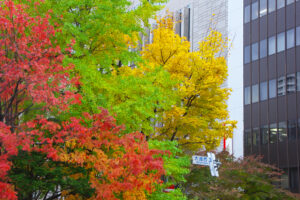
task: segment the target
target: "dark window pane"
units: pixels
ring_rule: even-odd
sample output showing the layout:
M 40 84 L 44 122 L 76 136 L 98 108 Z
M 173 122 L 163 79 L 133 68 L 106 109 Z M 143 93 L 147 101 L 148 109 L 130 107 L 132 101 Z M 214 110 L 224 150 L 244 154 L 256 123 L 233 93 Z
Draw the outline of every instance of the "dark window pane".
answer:
M 252 61 L 254 61 L 258 59 L 258 43 L 254 43 L 253 45 L 252 43 Z
M 267 40 L 266 39 L 261 41 L 260 42 L 260 58 L 263 58 L 267 56 Z
M 275 49 L 276 45 L 276 37 L 274 36 L 269 38 L 269 43 L 268 48 L 269 46 L 268 51 L 269 49 L 268 55 L 271 55 L 275 53 L 276 51 L 276 47 Z
M 276 92 L 277 94 L 276 89 L 276 80 L 274 79 L 272 80 L 270 80 L 269 83 L 269 98 L 272 98 L 276 97 Z
M 295 31 L 294 29 L 291 29 L 287 31 L 287 49 L 294 47 L 295 41 L 295 33 L 294 35 Z
M 244 23 L 246 23 L 250 22 L 250 5 L 249 5 L 245 7 L 244 14 Z
M 190 39 L 190 8 L 185 8 L 184 11 L 184 35 L 189 42 Z
M 268 125 L 265 125 L 261 127 L 261 141 L 262 145 L 264 145 L 268 144 L 269 138 L 269 132 Z
M 288 136 L 289 140 L 296 140 L 296 121 L 288 121 Z
M 244 63 L 246 64 L 250 62 L 250 46 L 246 46 L 244 52 Z
M 287 86 L 286 90 L 287 88 L 287 93 L 294 93 L 296 90 L 296 85 L 295 74 L 289 74 L 288 73 L 287 78 L 286 82 Z
M 283 33 L 279 33 L 277 36 L 277 52 L 280 52 L 285 50 L 285 32 L 281 32 Z
M 251 135 L 251 131 L 252 130 L 248 129 L 246 131 L 245 129 L 244 136 L 244 144 L 245 150 L 249 151 L 250 153 L 251 151 L 251 143 L 252 139 Z
M 253 128 L 252 134 L 253 136 L 253 146 L 258 146 L 259 144 L 259 128 Z
M 269 0 L 269 5 L 268 3 L 269 9 L 268 8 L 269 13 L 270 13 L 274 11 L 275 11 L 275 0 Z
M 279 77 L 277 81 L 277 94 L 278 96 L 282 96 L 285 95 L 285 77 L 283 76 L 281 77 Z
M 274 124 L 270 124 L 270 143 L 272 144 L 276 143 L 277 139 L 277 125 L 275 122 Z
M 251 13 L 252 15 L 251 19 L 253 20 L 258 18 L 258 2 L 254 2 L 252 5 L 252 12 Z
M 300 45 L 300 27 L 299 25 L 296 29 L 296 44 L 297 46 Z
M 286 122 L 279 122 L 278 127 L 279 142 L 283 142 L 287 140 L 287 129 Z
M 300 91 L 300 72 L 297 72 L 297 91 Z
M 267 0 L 260 0 L 260 17 L 261 17 L 267 14 Z
M 254 85 L 252 87 L 252 103 L 255 103 L 259 101 L 259 89 L 258 84 Z
M 298 120 L 297 133 L 297 140 L 300 140 L 300 117 Z
M 260 84 L 260 100 L 263 101 L 263 100 L 267 100 L 268 96 L 267 86 L 267 82 L 263 82 L 261 83 Z
M 175 33 L 179 35 L 180 37 L 181 35 L 181 14 L 182 16 L 181 12 L 177 11 L 175 14 L 175 18 L 176 22 L 175 27 Z
M 277 9 L 283 8 L 285 5 L 285 0 L 277 0 Z
M 244 102 L 245 100 L 245 105 L 251 104 L 250 103 L 251 99 L 250 92 L 250 87 L 246 87 L 244 93 L 244 99 L 245 97 Z

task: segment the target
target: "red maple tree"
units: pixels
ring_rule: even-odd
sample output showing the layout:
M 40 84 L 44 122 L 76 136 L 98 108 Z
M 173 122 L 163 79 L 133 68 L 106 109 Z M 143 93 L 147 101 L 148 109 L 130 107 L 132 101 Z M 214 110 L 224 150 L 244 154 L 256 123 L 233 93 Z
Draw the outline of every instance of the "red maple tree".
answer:
M 160 182 L 160 177 L 164 173 L 162 160 L 160 156 L 163 152 L 149 149 L 147 141 L 141 133 L 135 133 L 122 135 L 120 131 L 122 127 L 116 125 L 114 120 L 105 109 L 99 114 L 94 115 L 84 114 L 83 119 L 72 118 L 62 123 L 50 121 L 44 116 L 36 116 L 32 121 L 22 122 L 22 114 L 30 110 L 36 105 L 40 105 L 43 109 L 51 111 L 53 109 L 62 110 L 67 109 L 69 104 L 80 103 L 80 95 L 76 94 L 69 89 L 78 82 L 78 77 L 71 78 L 68 72 L 73 66 L 63 67 L 62 62 L 64 57 L 59 46 L 55 45 L 55 29 L 49 23 L 49 16 L 42 17 L 38 16 L 32 17 L 26 11 L 26 6 L 13 3 L 9 0 L 5 0 L 0 3 L 0 146 L 0 199 L 13 200 L 18 198 L 12 182 L 7 176 L 12 164 L 8 159 L 12 156 L 17 156 L 20 150 L 30 152 L 34 151 L 42 153 L 53 161 L 68 163 L 73 166 L 88 168 L 91 186 L 95 189 L 95 199 L 145 199 L 146 191 L 153 192 L 154 184 Z M 66 197 L 74 195 L 68 191 L 62 191 L 61 195 Z

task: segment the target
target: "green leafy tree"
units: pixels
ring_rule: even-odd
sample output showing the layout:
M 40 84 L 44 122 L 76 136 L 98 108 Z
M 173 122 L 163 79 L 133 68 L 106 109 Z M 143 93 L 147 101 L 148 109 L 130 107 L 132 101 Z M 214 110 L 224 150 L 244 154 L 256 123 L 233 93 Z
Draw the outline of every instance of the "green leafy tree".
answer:
M 219 177 L 213 177 L 210 175 L 210 171 L 208 167 L 200 166 L 193 166 L 191 172 L 187 177 L 187 182 L 184 186 L 188 194 L 191 199 L 220 199 L 224 200 L 253 199 L 266 199 L 270 200 L 289 199 L 295 199 L 292 194 L 275 186 L 279 184 L 280 170 L 273 166 L 262 163 L 258 157 L 245 157 L 245 158 L 236 160 L 226 152 L 222 152 L 216 156 L 222 163 L 219 169 Z
M 183 200 L 188 199 L 183 192 L 182 185 L 186 183 L 185 177 L 190 171 L 190 158 L 182 154 L 182 151 L 178 148 L 178 144 L 176 141 L 170 142 L 172 141 L 165 141 L 149 140 L 149 147 L 153 149 L 158 149 L 170 152 L 170 154 L 163 155 L 164 164 L 164 168 L 166 172 L 164 179 L 164 184 L 157 186 L 156 192 L 155 192 L 148 196 L 148 200 Z M 172 185 L 176 185 L 176 189 L 172 191 L 168 192 L 164 192 L 164 188 L 165 189 Z

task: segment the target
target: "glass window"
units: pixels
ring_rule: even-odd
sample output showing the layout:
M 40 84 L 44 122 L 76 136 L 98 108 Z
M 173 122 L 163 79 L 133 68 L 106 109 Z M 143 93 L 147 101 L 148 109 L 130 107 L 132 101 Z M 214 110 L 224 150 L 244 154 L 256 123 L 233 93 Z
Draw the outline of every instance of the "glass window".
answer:
M 267 14 L 267 0 L 260 0 L 260 17 L 261 17 Z
M 268 48 L 269 46 L 268 51 L 269 49 L 268 55 L 271 55 L 275 53 L 276 51 L 275 46 L 276 48 L 276 42 L 275 44 L 276 40 L 275 36 L 269 38 L 269 43 Z
M 255 103 L 259 101 L 259 92 L 258 94 L 259 91 L 258 84 L 254 85 L 252 87 L 252 103 Z
M 254 2 L 252 5 L 252 10 L 251 15 L 252 13 L 251 19 L 254 20 L 258 18 L 258 2 Z
M 269 0 L 268 8 L 268 12 L 270 13 L 274 11 L 275 11 L 275 0 Z
M 285 95 L 285 77 L 283 76 L 281 77 L 279 77 L 277 81 L 277 94 L 278 96 L 282 96 Z
M 260 100 L 263 101 L 267 99 L 268 95 L 267 86 L 267 82 L 264 82 L 260 83 Z
M 297 140 L 300 140 L 300 117 L 298 120 L 298 125 L 297 128 L 298 126 L 297 135 Z
M 295 39 L 294 40 L 295 36 L 294 31 L 295 33 L 294 29 L 291 29 L 287 31 L 287 49 L 294 47 Z
M 276 80 L 274 79 L 272 80 L 270 80 L 269 83 L 269 98 L 273 98 L 276 97 Z
M 281 32 L 283 33 L 279 33 L 277 36 L 277 52 L 280 52 L 285 50 L 285 32 Z
M 260 42 L 260 58 L 263 58 L 267 56 L 267 40 L 266 39 L 261 41 Z
M 255 146 L 259 145 L 259 128 L 253 128 L 252 134 L 253 136 L 253 146 Z
M 250 22 L 250 5 L 249 5 L 245 7 L 244 14 L 244 23 L 246 23 Z
M 294 93 L 296 90 L 296 81 L 295 74 L 288 74 L 286 80 L 287 89 L 286 87 L 287 93 Z
M 300 91 L 300 72 L 297 72 L 297 91 Z
M 287 5 L 294 3 L 294 0 L 287 0 Z
M 270 124 L 270 143 L 272 144 L 276 143 L 277 139 L 277 125 L 275 122 L 274 124 Z
M 296 29 L 296 44 L 297 46 L 300 45 L 300 27 L 299 25 Z
M 258 59 L 258 43 L 254 43 L 253 45 L 252 43 L 252 61 L 254 61 Z
M 279 142 L 283 142 L 287 140 L 287 129 L 286 122 L 279 122 L 278 127 Z
M 283 8 L 285 5 L 285 0 L 277 0 L 277 9 Z
M 246 64 L 250 62 L 250 45 L 248 46 L 246 46 L 244 52 L 244 63 Z
M 244 138 L 245 144 L 245 148 L 247 151 L 251 151 L 251 143 L 252 139 L 251 134 L 251 130 L 250 129 L 246 129 L 245 132 L 245 138 L 244 136 L 245 140 Z
M 250 103 L 251 99 L 250 92 L 250 87 L 246 87 L 244 93 L 245 91 L 244 98 L 245 98 L 244 101 L 245 101 L 245 105 L 251 104 Z
M 265 125 L 261 127 L 261 132 L 260 130 L 261 134 L 261 144 L 264 145 L 268 144 L 269 138 L 269 132 L 268 125 Z
M 296 121 L 292 120 L 294 121 L 288 121 L 288 139 L 291 140 L 296 140 Z

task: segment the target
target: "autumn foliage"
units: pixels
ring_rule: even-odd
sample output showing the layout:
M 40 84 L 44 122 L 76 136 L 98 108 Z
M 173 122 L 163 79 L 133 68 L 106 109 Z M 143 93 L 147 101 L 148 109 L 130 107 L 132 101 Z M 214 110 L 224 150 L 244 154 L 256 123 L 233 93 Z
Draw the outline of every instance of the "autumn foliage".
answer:
M 161 110 L 163 127 L 158 127 L 159 139 L 177 140 L 182 147 L 190 151 L 196 151 L 200 148 L 204 147 L 209 150 L 217 147 L 223 137 L 232 137 L 232 133 L 236 122 L 229 120 L 229 115 L 226 102 L 230 93 L 230 89 L 222 86 L 225 82 L 227 78 L 227 64 L 224 56 L 227 46 L 226 41 L 219 32 L 212 30 L 210 34 L 204 40 L 199 43 L 199 50 L 190 52 L 190 42 L 174 33 L 174 24 L 171 15 L 157 20 L 157 29 L 153 30 L 153 42 L 145 47 L 142 52 L 143 59 L 148 60 L 148 65 L 153 68 L 157 68 L 162 67 L 170 73 L 172 79 L 178 82 L 174 87 L 168 89 L 177 92 L 179 99 L 173 107 L 169 110 Z
M 17 199 L 17 191 L 27 190 L 24 188 L 18 188 L 16 182 L 9 177 L 10 171 L 13 167 L 13 158 L 18 160 L 21 152 L 26 152 L 29 156 L 34 153 L 46 156 L 43 166 L 47 168 L 52 163 L 63 166 L 65 171 L 77 168 L 84 169 L 85 175 L 79 172 L 71 176 L 75 180 L 83 176 L 88 177 L 90 186 L 94 189 L 94 194 L 89 198 L 94 199 L 146 199 L 146 195 L 154 191 L 156 183 L 160 183 L 160 178 L 164 173 L 162 156 L 165 152 L 149 149 L 145 136 L 138 132 L 125 135 L 121 134 L 122 126 L 117 126 L 114 118 L 110 117 L 106 110 L 102 109 L 100 113 L 92 115 L 85 113 L 80 117 L 72 117 L 63 121 L 56 119 L 54 114 L 68 111 L 68 105 L 75 104 L 80 104 L 80 95 L 75 92 L 78 83 L 78 76 L 69 76 L 69 71 L 73 66 L 63 66 L 62 62 L 64 57 L 59 46 L 55 45 L 55 38 L 56 30 L 49 24 L 49 16 L 41 17 L 31 17 L 27 12 L 27 7 L 8 1 L 1 1 L 0 10 L 0 115 L 0 142 L 1 146 L 0 157 L 0 199 L 10 200 Z M 62 196 L 68 199 L 87 199 L 71 190 L 64 190 L 50 198 Z M 36 109 L 42 111 L 42 115 L 33 115 L 32 119 L 25 119 L 23 116 Z M 43 194 L 45 199 L 52 193 L 48 191 Z M 63 180 L 67 177 L 59 177 Z M 41 191 L 37 187 L 36 192 Z

